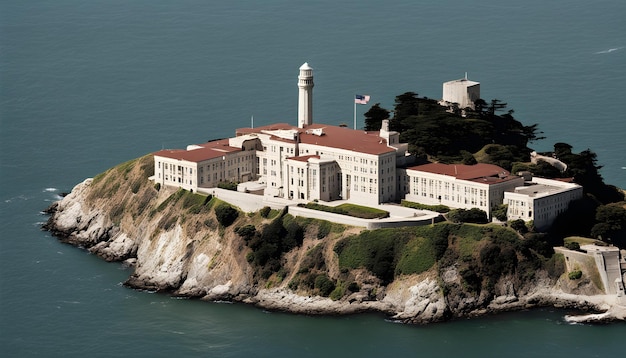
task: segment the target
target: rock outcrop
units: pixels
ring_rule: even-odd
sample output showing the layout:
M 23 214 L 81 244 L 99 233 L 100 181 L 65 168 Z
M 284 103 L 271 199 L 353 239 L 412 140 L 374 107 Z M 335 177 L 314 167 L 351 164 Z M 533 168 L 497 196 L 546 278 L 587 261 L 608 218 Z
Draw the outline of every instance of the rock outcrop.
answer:
M 305 253 L 316 245 L 325 244 L 322 254 L 326 263 L 324 269 L 330 278 L 340 275 L 336 255 L 332 249 L 332 243 L 361 229 L 351 229 L 344 233 L 336 233 L 321 240 L 315 237 L 315 232 L 306 232 L 303 244 L 284 255 L 283 264 L 287 277 L 271 273 L 264 275 L 250 262 L 249 249 L 243 239 L 233 231 L 233 227 L 249 224 L 260 226 L 271 222 L 266 217 L 241 215 L 231 227 L 225 228 L 218 224 L 214 212 L 183 197 L 174 189 L 155 187 L 147 178 L 152 172 L 152 156 L 147 156 L 111 169 L 93 179 L 88 179 L 77 185 L 69 194 L 49 208 L 51 215 L 44 227 L 64 242 L 84 248 L 108 261 L 122 262 L 135 268 L 125 284 L 129 287 L 209 300 L 228 300 L 249 303 L 267 309 L 306 314 L 350 314 L 368 311 L 383 312 L 395 320 L 410 323 L 427 323 L 510 310 L 550 305 L 608 312 L 602 316 L 591 316 L 590 320 L 624 319 L 623 311 L 616 312 L 609 299 L 602 296 L 581 296 L 562 291 L 568 285 L 542 271 L 538 272 L 532 284 L 522 283 L 513 276 L 502 276 L 491 291 L 474 292 L 468 291 L 455 264 L 432 269 L 420 274 L 399 276 L 391 283 L 383 284 L 363 268 L 350 273 L 359 287 L 336 299 L 320 296 L 317 291 L 290 287 L 290 279 L 298 270 Z M 594 292 L 586 287 L 585 294 Z

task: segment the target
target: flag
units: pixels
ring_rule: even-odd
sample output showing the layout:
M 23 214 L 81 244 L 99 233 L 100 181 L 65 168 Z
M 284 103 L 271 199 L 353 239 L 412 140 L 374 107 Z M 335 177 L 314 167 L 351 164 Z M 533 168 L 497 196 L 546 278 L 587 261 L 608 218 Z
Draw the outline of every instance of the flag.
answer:
M 367 104 L 370 99 L 370 96 L 368 95 L 358 95 L 358 93 L 355 97 L 355 103 L 358 104 Z

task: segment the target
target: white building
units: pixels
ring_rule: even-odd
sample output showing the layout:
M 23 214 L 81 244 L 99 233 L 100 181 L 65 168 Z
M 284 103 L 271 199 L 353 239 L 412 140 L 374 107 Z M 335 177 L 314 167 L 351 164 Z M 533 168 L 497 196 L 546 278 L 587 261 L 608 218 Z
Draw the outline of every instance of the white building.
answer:
M 536 177 L 522 186 L 517 187 L 512 191 L 506 192 L 504 196 L 504 204 L 508 204 L 507 216 L 508 220 L 512 220 L 521 219 L 528 222 L 532 220 L 535 227 L 540 230 L 544 230 L 550 227 L 555 218 L 561 213 L 564 212 L 572 201 L 582 198 L 583 194 L 583 188 L 579 185 L 556 180 L 537 178 Z
M 189 145 L 186 150 L 177 149 L 173 150 L 164 150 L 154 153 L 155 167 L 154 181 L 162 185 L 177 186 L 187 190 L 195 190 L 199 187 L 216 187 L 219 182 L 242 182 L 252 180 L 256 177 L 256 167 L 255 152 L 261 147 L 258 139 L 251 138 L 240 143 L 235 143 L 236 147 L 230 144 L 231 140 L 227 139 L 214 141 L 199 145 Z
M 461 208 L 465 209 L 478 208 L 486 212 L 491 218 L 491 209 L 501 204 L 506 191 L 511 190 L 518 186 L 523 185 L 524 179 L 518 176 L 511 175 L 508 171 L 495 165 L 482 163 L 474 165 L 432 163 L 406 168 L 406 175 L 408 179 L 408 191 L 404 197 L 408 201 L 429 205 L 443 205 L 453 208 Z
M 399 133 L 388 130 L 388 121 L 383 121 L 381 130 L 368 132 L 345 127 L 313 123 L 312 112 L 313 72 L 306 62 L 300 68 L 298 87 L 299 91 L 298 126 L 281 123 L 252 128 L 236 129 L 235 137 L 189 146 L 185 149 L 163 150 L 154 153 L 154 181 L 161 184 L 196 191 L 200 188 L 214 188 L 221 182 L 244 182 L 257 181 L 265 196 L 282 198 L 300 202 L 345 200 L 364 205 L 372 205 L 404 199 L 429 205 L 441 204 L 454 208 L 479 208 L 491 216 L 491 209 L 503 203 L 509 204 L 508 219 L 534 220 L 535 226 L 541 229 L 549 226 L 554 218 L 572 201 L 582 196 L 582 188 L 578 185 L 537 178 L 525 185 L 522 177 L 512 175 L 500 167 L 489 164 L 463 165 L 434 163 L 406 168 L 410 161 L 407 144 L 399 142 Z
M 313 99 L 312 92 L 314 86 L 313 77 L 313 69 L 305 62 L 299 69 L 300 72 L 298 78 L 299 97 L 298 106 L 298 127 L 303 128 L 313 123 L 312 104 Z
M 237 128 L 235 137 L 201 144 L 188 146 L 186 150 L 164 150 L 154 153 L 155 163 L 155 181 L 164 185 L 177 186 L 188 190 L 215 187 L 221 182 L 241 182 L 257 180 L 265 185 L 264 195 L 302 201 L 348 199 L 353 202 L 372 205 L 397 200 L 400 194 L 396 189 L 396 168 L 406 164 L 408 156 L 406 143 L 399 143 L 399 133 L 388 130 L 388 121 L 384 122 L 380 131 L 368 132 L 330 125 L 314 124 L 312 118 L 312 97 L 313 77 L 311 68 L 306 62 L 300 69 L 298 127 L 282 123 L 253 128 Z
M 399 142 L 399 133 L 386 131 L 388 122 L 384 122 L 382 131 L 371 132 L 330 125 L 312 124 L 303 129 L 286 124 L 277 124 L 256 128 L 242 128 L 237 130 L 237 136 L 257 135 L 261 139 L 263 150 L 257 151 L 258 165 L 258 178 L 267 184 L 265 195 L 302 200 L 328 200 L 348 199 L 356 203 L 375 204 L 397 200 L 398 196 L 395 183 L 397 166 L 406 164 L 407 145 Z
M 464 78 L 443 83 L 443 94 L 442 101 L 447 105 L 456 103 L 460 109 L 464 109 L 468 107 L 474 110 L 474 102 L 480 98 L 480 83 L 478 82 L 467 80 L 467 73 Z

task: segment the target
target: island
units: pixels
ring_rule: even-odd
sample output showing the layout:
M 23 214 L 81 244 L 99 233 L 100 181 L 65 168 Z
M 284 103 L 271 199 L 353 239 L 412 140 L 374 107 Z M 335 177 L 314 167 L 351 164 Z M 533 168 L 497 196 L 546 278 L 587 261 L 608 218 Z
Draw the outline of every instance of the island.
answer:
M 523 126 L 501 100 L 480 100 L 479 83 L 465 78 L 444 83 L 442 100 L 436 101 L 408 92 L 397 97 L 393 114 L 375 103 L 365 115 L 365 129 L 313 123 L 312 109 L 313 69 L 305 62 L 298 75 L 299 102 L 297 127 L 284 123 L 237 129 L 235 137 L 190 145 L 185 149 L 166 149 L 123 163 L 77 185 L 69 194 L 46 210 L 51 215 L 44 227 L 65 242 L 82 247 L 107 260 L 121 262 L 135 269 L 125 284 L 129 287 L 212 301 L 225 300 L 248 303 L 267 309 L 306 314 L 347 314 L 370 311 L 383 312 L 394 320 L 409 323 L 430 323 L 497 312 L 547 306 L 566 307 L 591 313 L 567 318 L 573 321 L 605 321 L 626 319 L 626 296 L 624 292 L 626 213 L 623 191 L 602 181 L 594 152 L 573 153 L 570 144 L 556 143 L 552 153 L 536 153 L 527 144 L 542 139 L 536 125 Z M 354 104 L 366 104 L 370 96 L 356 95 Z

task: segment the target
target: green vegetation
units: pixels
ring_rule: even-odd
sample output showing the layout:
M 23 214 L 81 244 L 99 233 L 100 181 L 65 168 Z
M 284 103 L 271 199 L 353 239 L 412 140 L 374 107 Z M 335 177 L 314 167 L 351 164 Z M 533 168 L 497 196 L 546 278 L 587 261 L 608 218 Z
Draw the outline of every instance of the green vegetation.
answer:
M 508 205 L 504 204 L 501 204 L 493 208 L 491 212 L 493 217 L 502 222 L 506 222 L 507 220 L 507 215 Z
M 219 188 L 233 191 L 237 191 L 237 187 L 238 183 L 234 182 L 219 182 L 217 186 Z
M 331 231 L 332 227 L 332 223 L 328 221 L 320 221 L 318 225 L 318 229 L 317 236 L 316 234 L 317 239 L 322 239 L 329 235 Z
M 579 251 L 580 249 L 580 245 L 579 243 L 574 241 L 569 241 L 571 242 L 565 242 L 564 244 L 565 248 L 566 248 L 570 250 Z
M 259 211 L 260 216 L 264 218 L 267 218 L 270 213 L 271 209 L 269 206 L 262 207 Z
M 399 275 L 417 273 L 423 272 L 431 268 L 435 263 L 435 256 L 434 245 L 425 238 L 421 237 L 417 237 L 412 239 L 406 244 L 404 249 L 401 254 L 395 269 L 395 276 Z
M 522 234 L 524 234 L 529 231 L 525 221 L 521 219 L 517 219 L 509 222 L 508 225 L 514 230 Z
M 299 271 L 301 273 L 307 273 L 315 270 L 319 271 L 323 271 L 326 269 L 326 265 L 323 254 L 323 245 L 319 244 L 308 250 L 300 266 Z
M 579 245 L 588 245 L 593 244 L 602 246 L 606 246 L 606 243 L 602 242 L 603 241 L 582 237 L 572 236 L 574 237 L 568 237 L 564 239 L 564 245 L 567 247 L 568 244 L 572 244 L 575 243 Z
M 560 245 L 564 237 L 574 235 L 595 237 L 622 247 L 626 247 L 626 213 L 614 208 L 596 210 L 612 203 L 624 209 L 625 194 L 614 186 L 605 184 L 599 172 L 601 166 L 597 165 L 597 154 L 588 149 L 574 154 L 571 144 L 555 143 L 553 152 L 545 155 L 556 157 L 568 166 L 564 173 L 543 160 L 533 164 L 529 162 L 531 149 L 527 145 L 543 138 L 536 124 L 526 126 L 513 117 L 514 111 L 507 109 L 507 104 L 497 99 L 487 102 L 481 98 L 475 102 L 475 109 L 453 107 L 449 108 L 442 107 L 434 100 L 419 97 L 417 93 L 407 92 L 396 97 L 389 129 L 401 132 L 401 141 L 408 143 L 410 152 L 418 155 L 419 162 L 424 163 L 429 161 L 472 164 L 476 162 L 496 164 L 512 172 L 529 171 L 536 176 L 551 178 L 573 178 L 574 182 L 584 187 L 585 197 L 572 205 L 554 224 L 546 239 L 551 245 Z M 378 130 L 382 120 L 390 118 L 389 111 L 376 104 L 365 114 L 366 130 Z M 505 221 L 506 208 L 500 207 L 494 211 L 494 217 L 501 221 Z M 606 215 L 606 209 L 616 216 Z
M 417 203 L 409 201 L 403 199 L 401 202 L 402 206 L 416 209 L 421 210 L 428 210 L 440 213 L 445 213 L 451 210 L 450 209 L 449 207 L 444 205 L 429 205 Z
M 234 231 L 241 237 L 245 239 L 247 241 L 254 237 L 256 233 L 256 229 L 254 225 L 248 224 L 246 225 L 241 227 L 237 227 Z
M 390 111 L 380 107 L 380 103 L 376 103 L 366 112 L 364 113 L 365 119 L 365 126 L 364 131 L 377 131 L 381 129 L 382 121 L 390 118 Z
M 383 210 L 352 204 L 342 204 L 335 207 L 329 206 L 324 205 L 316 203 L 307 203 L 304 207 L 309 209 L 356 217 L 365 219 L 369 219 L 384 218 L 389 217 L 389 212 Z
M 485 225 L 440 223 L 435 225 L 416 227 L 410 227 L 365 231 L 359 234 L 345 238 L 337 242 L 333 250 L 338 254 L 340 270 L 364 268 L 371 272 L 386 285 L 400 275 L 417 274 L 430 270 L 451 266 L 457 266 L 465 288 L 471 292 L 485 290 L 492 291 L 496 282 L 502 275 L 511 274 L 519 276 L 523 280 L 532 280 L 537 269 L 543 267 L 558 276 L 564 271 L 564 264 L 555 259 L 549 259 L 553 253 L 550 249 L 545 247 L 545 242 L 532 235 L 522 239 L 511 229 L 497 225 Z
M 455 209 L 451 210 L 447 215 L 448 219 L 453 222 L 458 223 L 476 223 L 483 224 L 488 222 L 487 213 L 477 208 L 473 208 L 471 209 Z
M 477 101 L 476 110 L 455 108 L 452 112 L 438 104 L 436 100 L 421 98 L 415 92 L 407 92 L 396 97 L 393 117 L 390 121 L 390 129 L 401 133 L 401 141 L 409 143 L 410 152 L 448 162 L 470 162 L 474 160 L 469 154 L 479 152 L 483 147 L 495 143 L 501 146 L 494 149 L 487 149 L 487 154 L 494 164 L 499 163 L 509 170 L 513 162 L 527 161 L 530 151 L 527 147 L 527 143 L 540 139 L 537 125 L 525 126 L 513 117 L 513 110 L 506 110 L 506 104 L 496 99 L 487 104 L 484 100 Z M 372 113 L 367 112 L 366 119 L 374 125 L 385 116 L 385 109 L 372 107 Z
M 328 297 L 335 288 L 335 284 L 327 275 L 323 274 L 316 276 L 314 283 L 314 288 L 317 289 L 319 294 L 324 297 Z
M 257 266 L 262 267 L 261 273 L 264 278 L 268 277 L 273 273 L 278 271 L 282 266 L 280 261 L 282 254 L 287 252 L 301 245 L 304 238 L 304 230 L 291 215 L 286 214 L 286 210 L 283 210 L 280 215 L 273 220 L 268 224 L 264 225 L 261 230 L 255 230 L 253 235 L 250 228 L 242 228 L 238 229 L 238 234 L 244 237 L 247 245 L 252 251 L 249 255 L 249 260 Z M 244 235 L 249 232 L 251 235 Z
M 215 211 L 216 217 L 218 221 L 223 227 L 227 227 L 231 225 L 239 216 L 239 212 L 233 207 L 226 203 L 223 202 L 215 207 Z
M 614 244 L 621 247 L 626 247 L 626 202 L 619 202 L 606 205 L 602 205 L 597 208 L 595 217 L 596 223 L 591 229 L 591 237 L 597 238 Z
M 576 280 L 581 278 L 582 276 L 582 271 L 580 270 L 575 270 L 568 273 L 568 276 L 570 280 Z

